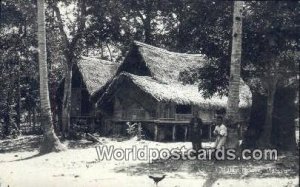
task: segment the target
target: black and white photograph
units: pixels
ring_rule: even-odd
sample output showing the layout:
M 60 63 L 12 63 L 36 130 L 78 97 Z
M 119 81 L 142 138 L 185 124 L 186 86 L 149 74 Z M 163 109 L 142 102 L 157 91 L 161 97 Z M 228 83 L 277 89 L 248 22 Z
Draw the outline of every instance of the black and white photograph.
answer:
M 168 0 L 0 0 L 0 187 L 234 187 L 299 187 L 299 93 L 300 31 L 300 1 Z

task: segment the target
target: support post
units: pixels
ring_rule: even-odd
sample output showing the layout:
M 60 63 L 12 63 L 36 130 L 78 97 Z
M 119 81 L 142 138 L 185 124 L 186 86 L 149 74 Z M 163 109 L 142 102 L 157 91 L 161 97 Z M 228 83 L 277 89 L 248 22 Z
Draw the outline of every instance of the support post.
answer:
M 212 137 L 211 124 L 209 124 L 209 125 L 209 140 L 210 142 Z
M 138 140 L 141 140 L 142 136 L 141 133 L 142 135 L 142 127 L 140 121 L 138 124 Z
M 172 130 L 172 140 L 175 141 L 176 139 L 176 125 L 173 125 Z
M 184 138 L 186 142 L 187 140 L 188 127 L 186 125 L 184 128 Z
M 154 131 L 154 141 L 157 141 L 158 139 L 158 126 L 156 123 L 154 127 L 155 128 Z

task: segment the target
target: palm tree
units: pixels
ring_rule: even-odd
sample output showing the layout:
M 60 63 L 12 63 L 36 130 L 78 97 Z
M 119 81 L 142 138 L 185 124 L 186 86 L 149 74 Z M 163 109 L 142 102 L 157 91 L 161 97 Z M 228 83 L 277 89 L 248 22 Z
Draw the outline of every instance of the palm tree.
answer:
M 232 40 L 232 51 L 231 56 L 230 73 L 229 88 L 229 92 L 227 106 L 227 116 L 228 122 L 232 128 L 228 127 L 228 137 L 226 145 L 226 148 L 237 148 L 239 144 L 238 139 L 237 125 L 236 125 L 239 120 L 239 94 L 240 80 L 241 58 L 241 54 L 242 48 L 241 50 L 242 36 L 242 17 L 243 1 L 234 1 L 233 23 Z
M 54 151 L 60 151 L 64 149 L 64 148 L 55 134 L 53 127 L 49 96 L 48 81 L 47 61 L 46 44 L 45 18 L 44 0 L 37 0 L 37 6 L 38 12 L 37 16 L 38 26 L 38 38 L 39 58 L 40 92 L 41 114 L 41 123 L 43 130 L 43 140 L 41 144 L 40 151 L 41 154 L 48 153 Z

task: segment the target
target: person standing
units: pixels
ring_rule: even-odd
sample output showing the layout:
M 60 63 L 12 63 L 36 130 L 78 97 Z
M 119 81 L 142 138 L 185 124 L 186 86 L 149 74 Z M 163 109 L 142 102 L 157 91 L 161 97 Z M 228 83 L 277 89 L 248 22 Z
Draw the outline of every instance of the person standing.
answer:
M 191 134 L 190 139 L 191 137 L 192 146 L 195 151 L 199 151 L 197 150 L 202 149 L 202 127 L 203 123 L 201 119 L 201 118 L 198 117 L 198 112 L 195 111 L 193 114 L 193 116 L 190 122 L 190 130 Z
M 215 148 L 218 149 L 222 148 L 225 145 L 227 136 L 227 128 L 223 122 L 223 118 L 220 116 L 217 117 L 216 126 L 213 132 L 217 137 L 215 143 Z

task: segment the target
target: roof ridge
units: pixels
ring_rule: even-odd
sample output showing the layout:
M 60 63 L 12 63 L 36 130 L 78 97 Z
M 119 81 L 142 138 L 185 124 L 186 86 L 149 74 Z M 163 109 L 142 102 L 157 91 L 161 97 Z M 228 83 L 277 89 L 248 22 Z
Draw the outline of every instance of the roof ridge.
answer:
M 118 64 L 111 61 L 102 59 L 101 58 L 100 56 L 86 56 L 82 55 L 80 58 L 83 60 L 96 60 L 103 64 L 109 65 L 113 65 Z
M 205 57 L 205 55 L 204 54 L 196 53 L 192 54 L 194 53 L 183 53 L 170 51 L 162 48 L 151 45 L 138 41 L 134 40 L 134 44 L 138 46 L 147 47 L 145 48 L 153 49 L 166 53 L 172 54 L 172 55 L 176 54 L 174 55 L 184 56 L 188 56 L 201 57 Z

